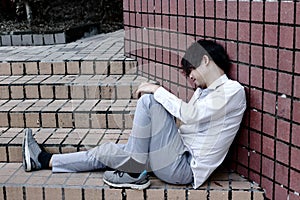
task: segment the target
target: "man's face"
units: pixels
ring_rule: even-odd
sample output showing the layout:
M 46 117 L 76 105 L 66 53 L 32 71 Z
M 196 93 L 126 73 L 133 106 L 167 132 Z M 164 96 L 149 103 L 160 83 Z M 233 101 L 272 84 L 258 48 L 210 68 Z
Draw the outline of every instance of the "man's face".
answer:
M 205 77 L 207 74 L 207 68 L 204 62 L 202 61 L 199 67 L 195 68 L 192 68 L 190 73 L 189 76 L 189 77 L 195 85 L 197 87 L 199 87 L 203 89 L 207 87 L 206 84 Z
M 205 87 L 206 89 L 206 85 L 205 80 L 199 69 L 199 67 L 197 68 L 192 70 L 189 76 L 191 80 L 192 80 L 196 87 L 199 87 L 204 89 Z

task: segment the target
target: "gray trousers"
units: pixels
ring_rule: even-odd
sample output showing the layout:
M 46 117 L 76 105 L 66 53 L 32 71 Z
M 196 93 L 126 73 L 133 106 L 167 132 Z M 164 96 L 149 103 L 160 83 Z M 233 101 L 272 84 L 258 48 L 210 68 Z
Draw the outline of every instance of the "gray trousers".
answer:
M 54 154 L 52 160 L 52 172 L 70 172 L 89 171 L 99 169 L 111 168 L 134 173 L 138 173 L 144 170 L 151 171 L 159 178 L 166 182 L 174 184 L 187 184 L 192 182 L 193 178 L 193 174 L 190 165 L 190 161 L 191 157 L 182 141 L 173 117 L 165 110 L 163 106 L 156 101 L 152 95 L 146 94 L 141 97 L 138 101 L 133 122 L 133 127 L 130 135 L 127 144 L 104 143 L 87 151 L 64 154 Z

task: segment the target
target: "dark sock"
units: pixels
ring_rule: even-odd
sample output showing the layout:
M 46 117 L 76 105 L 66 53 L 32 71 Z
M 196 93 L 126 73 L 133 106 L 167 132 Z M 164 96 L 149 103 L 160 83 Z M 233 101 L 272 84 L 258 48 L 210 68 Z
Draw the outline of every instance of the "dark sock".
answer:
M 48 169 L 50 168 L 49 165 L 50 160 L 53 154 L 43 151 L 39 154 L 38 159 L 38 160 L 41 164 L 42 169 Z
M 128 173 L 131 177 L 136 178 L 138 178 L 140 175 L 140 173 Z

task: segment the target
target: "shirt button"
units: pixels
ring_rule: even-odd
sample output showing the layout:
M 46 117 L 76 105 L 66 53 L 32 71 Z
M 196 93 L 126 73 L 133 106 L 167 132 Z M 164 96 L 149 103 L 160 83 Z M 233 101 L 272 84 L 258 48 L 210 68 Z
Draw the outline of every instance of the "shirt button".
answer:
M 196 166 L 196 162 L 197 161 L 193 160 L 192 159 L 191 166 Z

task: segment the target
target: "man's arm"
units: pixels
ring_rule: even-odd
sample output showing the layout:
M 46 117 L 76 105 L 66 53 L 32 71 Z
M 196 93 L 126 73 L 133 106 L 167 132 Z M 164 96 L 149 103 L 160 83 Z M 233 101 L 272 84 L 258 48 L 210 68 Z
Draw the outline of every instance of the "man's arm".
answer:
M 213 118 L 211 117 L 216 118 L 223 116 L 226 112 L 230 112 L 230 109 L 238 109 L 239 105 L 244 101 L 245 97 L 244 91 L 242 87 L 229 91 L 228 90 L 225 96 L 225 91 L 216 92 L 208 98 L 203 99 L 199 101 L 191 101 L 187 103 L 177 97 L 162 87 L 160 86 L 149 83 L 144 83 L 140 85 L 137 91 L 137 94 L 141 93 L 154 93 L 155 100 L 162 104 L 163 107 L 171 114 L 182 121 L 183 123 L 188 124 L 194 123 L 198 121 L 207 122 Z M 234 104 L 228 108 L 224 107 L 229 104 Z
M 207 122 L 213 119 L 217 119 L 223 116 L 227 113 L 225 112 L 230 112 L 235 109 L 240 109 L 244 106 L 245 102 L 245 96 L 244 91 L 242 87 L 229 91 L 227 91 L 225 96 L 225 91 L 221 91 L 212 93 L 209 97 L 206 97 L 200 100 L 192 101 L 188 103 L 185 102 L 161 87 L 156 90 L 154 94 L 154 99 L 161 103 L 168 112 L 186 124 L 190 124 L 201 121 L 203 122 Z

